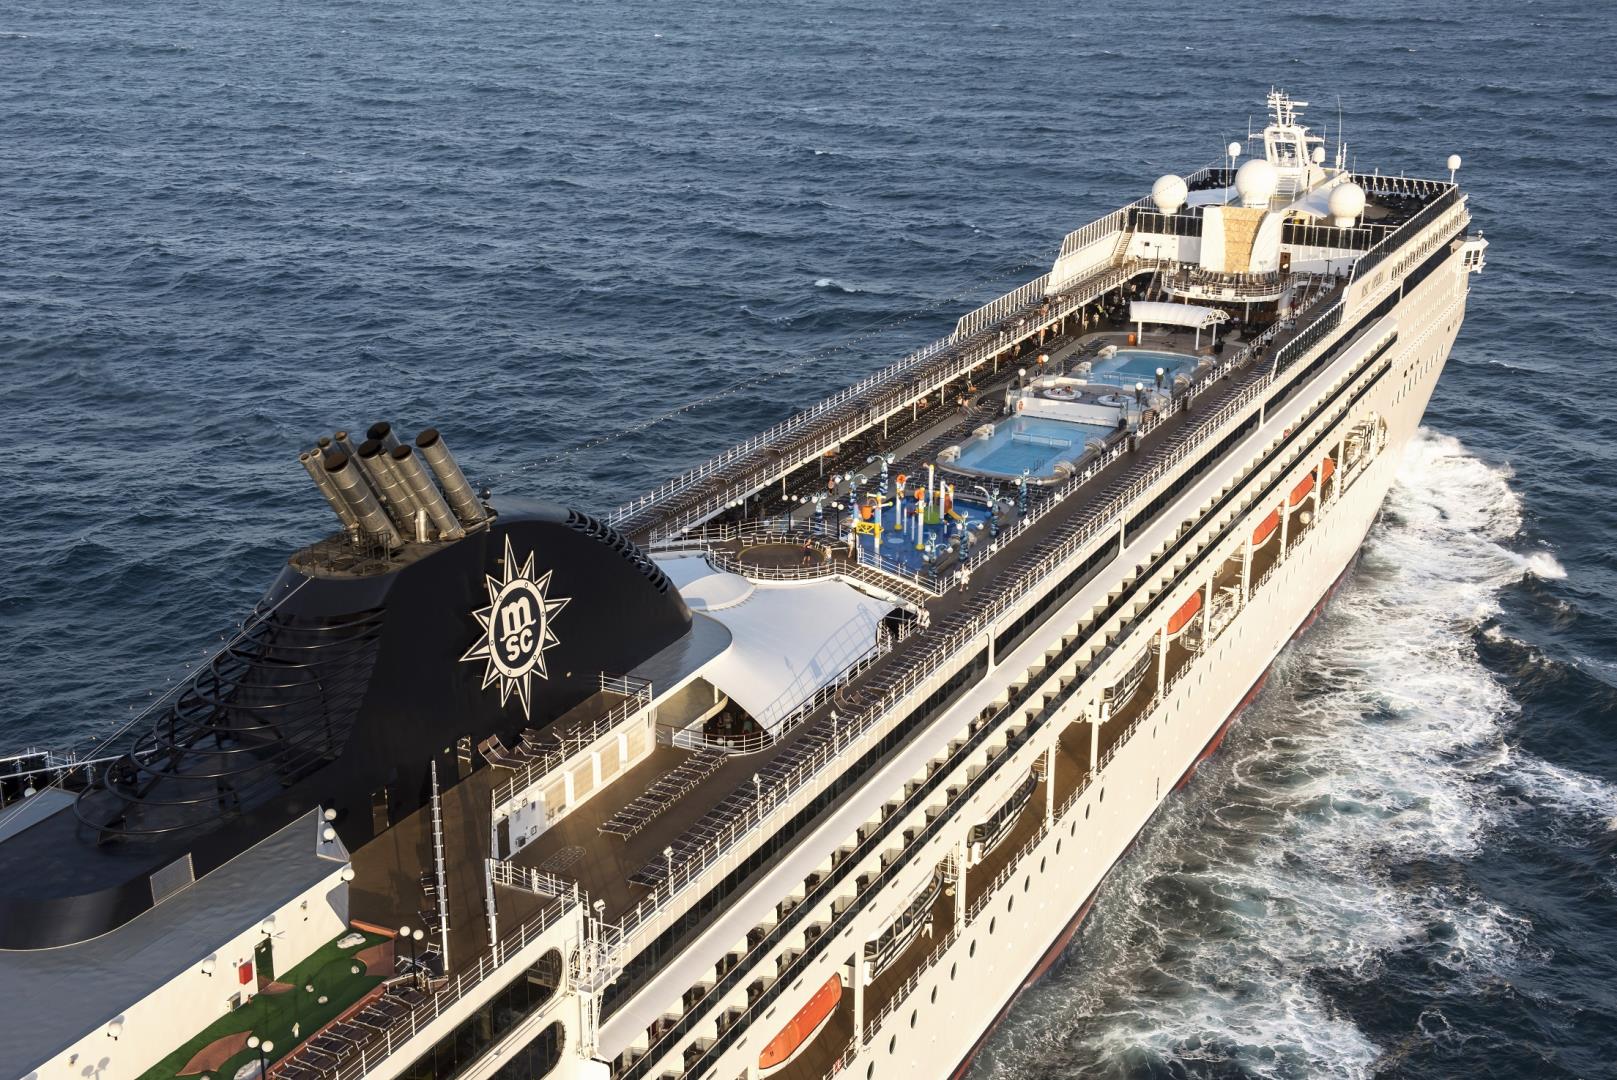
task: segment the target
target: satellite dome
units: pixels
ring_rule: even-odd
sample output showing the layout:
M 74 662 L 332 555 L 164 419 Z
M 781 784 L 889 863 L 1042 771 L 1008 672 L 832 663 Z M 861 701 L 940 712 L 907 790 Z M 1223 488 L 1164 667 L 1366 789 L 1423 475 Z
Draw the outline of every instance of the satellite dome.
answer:
M 1326 152 L 1324 146 L 1320 145 L 1316 145 L 1312 150 L 1311 159 L 1314 164 L 1323 164 L 1326 158 Z
M 1238 141 L 1233 141 L 1228 144 L 1227 151 L 1227 155 L 1232 158 L 1237 158 L 1241 156 L 1242 152 L 1242 144 Z
M 1366 199 L 1364 189 L 1356 183 L 1349 182 L 1337 186 L 1331 192 L 1328 202 L 1328 211 L 1337 227 L 1349 227 L 1355 224 L 1357 218 L 1364 210 Z
M 1241 165 L 1236 174 L 1235 187 L 1244 207 L 1266 207 L 1278 188 L 1278 172 L 1267 159 L 1255 158 Z
M 1447 167 L 1452 172 L 1456 171 L 1461 167 L 1462 161 L 1461 156 L 1457 154 L 1450 154 L 1447 160 Z
M 1160 212 L 1165 215 L 1175 215 L 1188 199 L 1188 187 L 1184 179 L 1174 174 L 1165 174 L 1156 180 L 1151 190 L 1151 197 Z

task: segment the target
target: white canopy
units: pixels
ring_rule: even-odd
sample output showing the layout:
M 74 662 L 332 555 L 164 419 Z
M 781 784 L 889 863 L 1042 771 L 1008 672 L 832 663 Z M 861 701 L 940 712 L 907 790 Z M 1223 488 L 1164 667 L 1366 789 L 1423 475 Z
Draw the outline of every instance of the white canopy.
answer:
M 805 583 L 753 583 L 736 575 L 711 571 L 701 573 L 691 560 L 663 560 L 660 565 L 672 575 L 688 600 L 715 600 L 706 606 L 706 615 L 728 627 L 733 639 L 730 646 L 698 672 L 766 728 L 773 727 L 823 687 L 831 683 L 875 647 L 880 622 L 894 605 L 871 597 L 836 579 Z
M 1142 324 L 1149 323 L 1201 328 L 1205 328 L 1226 322 L 1230 316 L 1220 308 L 1175 303 L 1140 301 L 1131 301 L 1129 321 Z

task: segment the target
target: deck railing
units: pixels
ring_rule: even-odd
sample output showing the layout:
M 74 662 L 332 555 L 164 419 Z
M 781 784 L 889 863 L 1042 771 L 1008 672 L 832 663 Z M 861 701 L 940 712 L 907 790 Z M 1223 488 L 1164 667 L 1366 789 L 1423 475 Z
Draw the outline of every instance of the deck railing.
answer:
M 628 675 L 610 675 L 602 672 L 599 683 L 602 691 L 625 695 L 623 699 L 589 724 L 565 734 L 561 749 L 541 751 L 537 759 L 514 771 L 510 779 L 494 787 L 492 794 L 494 806 L 502 805 L 537 783 L 587 748 L 610 733 L 624 722 L 652 705 L 653 687 L 649 681 Z
M 507 958 L 541 936 L 581 901 L 575 887 L 571 894 L 557 899 L 505 936 L 491 949 L 481 955 L 477 963 L 458 973 L 443 986 L 390 1022 L 366 1020 L 376 1033 L 359 1041 L 352 1052 L 334 1068 L 320 1074 L 329 1080 L 358 1080 L 391 1056 L 468 994 L 500 972 Z M 515 972 L 503 972 L 506 977 L 517 977 Z M 277 1066 L 271 1066 L 271 1076 L 278 1072 Z M 289 1058 L 296 1058 L 296 1050 Z

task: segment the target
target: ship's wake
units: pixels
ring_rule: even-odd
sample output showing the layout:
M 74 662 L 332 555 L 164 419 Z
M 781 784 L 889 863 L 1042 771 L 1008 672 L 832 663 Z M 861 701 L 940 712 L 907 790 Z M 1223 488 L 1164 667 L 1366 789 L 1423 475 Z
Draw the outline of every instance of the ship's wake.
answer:
M 1475 985 L 1536 959 L 1526 919 L 1483 897 L 1460 870 L 1528 799 L 1560 820 L 1603 830 L 1617 814 L 1617 788 L 1530 756 L 1506 742 L 1515 712 L 1510 696 L 1476 654 L 1475 638 L 1497 610 L 1500 590 L 1528 574 L 1550 577 L 1564 573 L 1548 552 L 1524 554 L 1513 548 L 1523 519 L 1507 470 L 1483 463 L 1453 439 L 1423 431 L 1412 441 L 1383 516 L 1368 538 L 1361 563 L 1320 622 L 1280 658 L 1265 690 L 1183 796 L 1170 800 L 1135 853 L 1114 871 L 1061 969 L 1023 997 L 978 1063 L 977 1076 L 1141 1076 L 1361 1077 L 1395 1064 L 1412 1040 L 1454 1038 L 1436 1008 L 1410 1019 L 1405 1043 L 1385 1046 L 1355 1023 L 1356 1010 L 1371 1007 L 1396 958 L 1416 953 L 1456 985 Z

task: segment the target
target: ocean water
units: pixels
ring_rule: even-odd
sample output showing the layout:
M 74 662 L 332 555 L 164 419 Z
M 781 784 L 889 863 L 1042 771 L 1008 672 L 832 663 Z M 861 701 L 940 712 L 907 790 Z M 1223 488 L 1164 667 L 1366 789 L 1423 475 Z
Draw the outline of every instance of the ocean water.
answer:
M 1432 175 L 1457 151 L 1475 215 L 1493 245 L 1451 362 L 1359 568 L 1314 630 L 1285 654 L 1263 695 L 1109 881 L 1058 971 L 1022 997 L 976 1066 L 977 1077 L 1589 1077 L 1617 1075 L 1617 560 L 1613 556 L 1612 176 L 1617 175 L 1617 24 L 1606 5 L 1578 2 L 1145 4 L 1126 9 L 928 0 L 906 5 L 374 0 L 307 5 L 180 0 L 75 5 L 13 0 L 0 7 L 0 489 L 0 742 L 77 745 L 117 730 L 199 661 L 250 607 L 288 550 L 327 527 L 327 512 L 294 457 L 319 432 L 388 418 L 409 429 L 436 423 L 476 481 L 602 510 L 950 328 L 959 312 L 1047 268 L 1061 234 L 1146 190 L 1156 175 L 1208 163 L 1255 118 L 1271 83 L 1312 102 L 1310 121 L 1342 130 L 1359 166 Z

